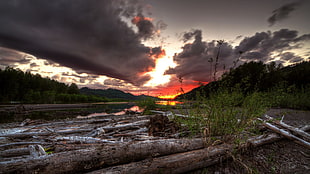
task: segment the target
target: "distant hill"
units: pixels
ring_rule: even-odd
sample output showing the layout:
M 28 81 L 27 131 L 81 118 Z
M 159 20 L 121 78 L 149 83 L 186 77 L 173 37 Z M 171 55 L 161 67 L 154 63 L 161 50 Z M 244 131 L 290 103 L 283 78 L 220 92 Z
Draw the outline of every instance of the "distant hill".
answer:
M 158 99 L 155 97 L 145 95 L 141 95 L 137 96 L 130 93 L 126 93 L 120 90 L 110 88 L 108 89 L 93 89 L 86 87 L 84 87 L 80 89 L 80 92 L 81 94 L 92 95 L 103 97 L 110 99 L 114 99 L 129 100 L 140 100 L 148 98 Z
M 211 82 L 204 86 L 197 87 L 186 93 L 182 95 L 180 95 L 175 99 L 195 99 L 197 92 L 206 97 L 215 92 L 219 89 L 223 89 L 230 90 L 237 89 L 244 94 L 249 94 L 255 91 L 266 92 L 280 89 L 284 91 L 289 92 L 301 90 L 306 90 L 310 88 L 310 62 L 305 61 L 300 63 L 289 66 L 283 67 L 279 66 L 274 63 L 266 64 L 261 63 L 263 62 L 249 62 L 242 65 L 225 73 L 219 80 Z

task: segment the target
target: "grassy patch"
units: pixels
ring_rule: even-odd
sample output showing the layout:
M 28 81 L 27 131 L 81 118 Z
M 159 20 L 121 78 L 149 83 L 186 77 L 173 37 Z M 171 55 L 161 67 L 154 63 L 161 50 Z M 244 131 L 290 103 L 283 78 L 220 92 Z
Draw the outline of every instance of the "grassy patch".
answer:
M 137 106 L 139 106 L 139 107 L 144 109 L 143 114 L 151 114 L 150 110 L 153 110 L 157 108 L 156 100 L 151 98 L 146 98 L 146 99 L 138 101 L 137 103 L 136 101 Z
M 221 137 L 221 140 L 228 141 L 226 140 L 231 140 L 242 132 L 246 130 L 246 128 L 253 127 L 255 126 L 255 119 L 265 113 L 268 105 L 263 99 L 265 97 L 263 93 L 254 93 L 245 97 L 241 92 L 236 91 L 230 92 L 223 90 L 212 95 L 207 99 L 201 98 L 186 108 L 190 108 L 182 111 L 184 115 L 189 115 L 189 118 L 184 118 L 176 117 L 176 120 L 182 125 L 186 127 L 195 135 L 199 134 L 210 138 L 211 141 L 215 137 Z

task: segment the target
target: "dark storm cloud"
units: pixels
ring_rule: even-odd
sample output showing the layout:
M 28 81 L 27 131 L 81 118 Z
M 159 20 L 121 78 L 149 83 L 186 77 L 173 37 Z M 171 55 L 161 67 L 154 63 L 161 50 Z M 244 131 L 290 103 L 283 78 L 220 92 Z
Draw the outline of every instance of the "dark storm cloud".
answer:
M 121 80 L 115 79 L 107 79 L 104 81 L 104 85 L 106 86 L 115 87 L 119 87 L 124 86 L 124 84 Z
M 252 60 L 256 60 L 266 62 L 270 60 L 271 53 L 276 52 L 281 52 L 290 50 L 296 48 L 300 47 L 301 43 L 302 42 L 310 40 L 309 36 L 308 35 L 310 34 L 301 35 L 303 36 L 298 36 L 298 32 L 294 30 L 282 29 L 272 33 L 272 32 L 269 31 L 265 32 L 260 32 L 251 37 L 247 37 L 242 40 L 239 45 L 235 48 L 235 52 L 240 51 L 244 52 L 242 55 L 242 59 L 246 60 L 248 59 Z M 287 60 L 287 57 L 285 57 L 285 60 Z
M 25 64 L 29 63 L 31 59 L 25 54 L 17 51 L 5 48 L 0 47 L 0 65 L 4 67 L 11 66 L 12 66 L 16 63 L 21 64 Z
M 139 14 L 131 19 L 132 23 L 137 26 L 138 30 L 138 37 L 144 40 L 153 39 L 157 36 L 157 37 L 160 36 L 160 32 L 161 30 L 165 30 L 167 26 L 167 24 L 166 24 L 162 21 L 161 20 L 157 22 L 156 22 L 155 26 L 153 23 L 153 19 L 151 18 L 146 17 L 141 13 L 139 13 Z
M 253 36 L 251 37 L 247 37 L 242 40 L 237 48 L 237 50 L 240 50 L 244 52 L 251 50 L 259 46 L 263 40 L 267 40 L 269 37 L 270 33 L 262 32 L 261 33 L 257 33 Z
M 151 56 L 156 57 L 154 58 L 159 58 L 164 55 L 165 55 L 165 51 L 161 48 L 163 47 L 155 47 L 151 49 Z
M 294 11 L 297 7 L 298 6 L 300 5 L 300 1 L 296 2 L 294 2 L 286 4 L 277 9 L 272 12 L 272 17 L 271 15 L 268 19 L 268 21 L 271 27 L 273 25 L 277 22 L 283 20 L 289 17 L 289 14 Z
M 184 33 L 182 38 L 183 42 L 186 42 L 190 40 L 194 37 L 195 37 L 195 40 L 201 40 L 202 38 L 201 33 L 203 32 L 200 30 L 193 30 L 190 32 L 186 32 Z
M 259 32 L 250 37 L 246 37 L 240 42 L 238 46 L 234 47 L 230 44 L 225 42 L 221 45 L 220 50 L 217 68 L 217 77 L 219 77 L 222 73 L 247 61 L 262 61 L 266 63 L 274 60 L 273 55 L 278 54 L 277 58 L 281 58 L 275 62 L 279 63 L 283 63 L 287 61 L 291 63 L 301 61 L 302 58 L 289 51 L 300 46 L 302 42 L 310 40 L 307 34 L 299 36 L 297 31 L 285 29 L 282 29 L 274 32 L 266 31 L 268 32 Z M 182 47 L 182 51 L 174 56 L 174 61 L 178 64 L 175 68 L 171 68 L 165 72 L 168 74 L 174 74 L 178 77 L 181 77 L 185 79 L 197 81 L 209 81 L 213 80 L 213 75 L 215 67 L 216 59 L 219 48 L 219 44 L 215 40 L 208 42 L 202 40 L 202 32 L 199 30 L 194 30 L 184 34 L 182 39 L 186 42 L 194 38 L 193 43 L 187 43 Z
M 58 63 L 62 66 L 70 67 L 76 71 L 109 76 L 114 78 L 121 79 L 136 85 L 141 85 L 151 78 L 147 76 L 138 75 L 155 66 L 154 60 L 149 57 L 150 48 L 143 45 L 140 40 L 141 38 L 145 39 L 151 37 L 154 26 L 151 22 L 145 20 L 138 26 L 139 32 L 135 33 L 132 28 L 128 27 L 126 23 L 122 21 L 120 16 L 126 16 L 131 17 L 138 14 L 142 14 L 142 8 L 139 4 L 131 3 L 136 1 L 128 1 L 78 0 L 59 0 L 55 1 L 43 0 L 38 1 L 26 0 L 16 0 L 14 1 L 0 1 L 0 46 L 20 50 L 51 61 Z
M 187 43 L 182 47 L 182 51 L 174 56 L 174 61 L 179 65 L 174 68 L 170 68 L 165 74 L 176 74 L 177 77 L 186 79 L 190 79 L 196 81 L 208 81 L 212 80 L 213 73 L 212 72 L 214 68 L 215 61 L 219 47 L 218 46 L 217 41 L 214 40 L 210 42 L 206 42 L 202 41 L 202 34 L 201 30 L 194 30 L 188 33 L 184 33 L 183 37 L 183 41 L 187 41 L 194 38 L 193 43 Z M 224 42 L 221 47 L 220 57 L 217 68 L 218 72 L 223 72 L 223 67 L 232 64 L 232 63 L 237 55 L 234 54 L 232 46 L 225 42 Z
M 132 23 L 136 25 L 138 29 L 138 36 L 143 39 L 146 40 L 152 38 L 156 31 L 155 27 L 152 22 L 151 19 L 147 18 L 146 18 L 140 13 L 132 19 Z

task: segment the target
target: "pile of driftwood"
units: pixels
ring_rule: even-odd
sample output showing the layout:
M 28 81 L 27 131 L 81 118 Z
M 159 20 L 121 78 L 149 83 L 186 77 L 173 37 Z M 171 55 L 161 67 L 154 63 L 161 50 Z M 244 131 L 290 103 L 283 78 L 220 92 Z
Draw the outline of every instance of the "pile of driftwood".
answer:
M 19 126 L 4 128 L 0 129 L 0 173 L 83 173 L 87 172 L 94 173 L 182 173 L 210 166 L 230 157 L 231 152 L 237 149 L 245 149 L 249 147 L 256 147 L 264 144 L 273 142 L 285 137 L 292 139 L 310 149 L 309 143 L 310 137 L 308 133 L 303 130 L 292 127 L 286 124 L 281 121 L 277 121 L 267 116 L 262 124 L 277 133 L 270 133 L 248 139 L 247 143 L 238 146 L 224 143 L 213 145 L 207 144 L 203 138 L 180 138 L 178 131 L 179 127 L 165 116 L 157 114 L 158 115 L 92 115 L 85 117 L 79 117 L 76 119 L 53 122 L 39 123 L 34 120 L 25 120 Z

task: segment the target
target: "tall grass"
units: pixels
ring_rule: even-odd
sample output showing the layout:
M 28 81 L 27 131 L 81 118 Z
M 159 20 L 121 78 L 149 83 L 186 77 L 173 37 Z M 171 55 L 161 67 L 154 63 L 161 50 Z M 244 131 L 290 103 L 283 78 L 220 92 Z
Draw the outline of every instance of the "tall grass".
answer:
M 269 104 L 264 102 L 264 95 L 261 93 L 254 93 L 250 95 L 245 96 L 237 90 L 232 92 L 228 92 L 227 90 L 222 90 L 213 94 L 207 99 L 203 97 L 198 97 L 198 99 L 195 103 L 187 107 L 190 108 L 186 111 L 189 117 L 185 119 L 183 118 L 179 118 L 175 119 L 182 125 L 184 125 L 195 135 L 199 134 L 207 137 L 211 137 L 218 136 L 222 137 L 222 140 L 228 139 L 235 135 L 239 134 L 254 123 L 253 120 L 258 117 L 262 115 L 266 110 Z
M 151 114 L 150 110 L 153 110 L 157 108 L 156 100 L 151 98 L 146 98 L 142 100 L 140 100 L 137 102 L 136 103 L 139 107 L 144 109 L 143 114 Z

